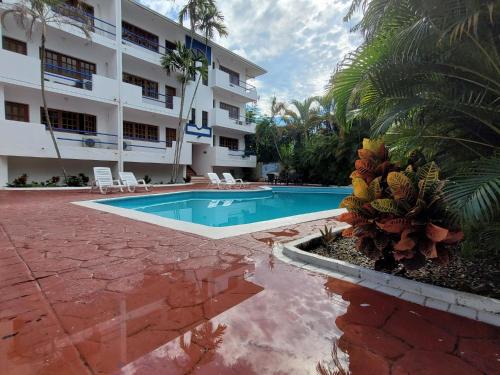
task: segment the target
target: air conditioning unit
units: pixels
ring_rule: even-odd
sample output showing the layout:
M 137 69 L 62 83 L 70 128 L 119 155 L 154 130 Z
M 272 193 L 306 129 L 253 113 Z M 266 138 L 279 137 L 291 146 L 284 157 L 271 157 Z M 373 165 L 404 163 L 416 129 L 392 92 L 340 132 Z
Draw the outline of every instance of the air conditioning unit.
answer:
M 132 149 L 132 143 L 129 141 L 123 141 L 123 150 L 126 151 L 131 151 Z
M 99 147 L 100 143 L 99 144 L 99 139 L 97 138 L 84 137 L 82 140 L 82 143 L 84 147 L 95 148 Z

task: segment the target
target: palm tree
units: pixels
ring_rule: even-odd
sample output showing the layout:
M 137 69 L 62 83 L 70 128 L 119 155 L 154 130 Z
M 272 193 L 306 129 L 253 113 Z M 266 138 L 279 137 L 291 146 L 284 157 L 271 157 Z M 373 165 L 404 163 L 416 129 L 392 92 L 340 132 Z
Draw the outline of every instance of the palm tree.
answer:
M 319 97 L 315 96 L 307 98 L 302 101 L 296 100 L 292 100 L 291 104 L 294 108 L 288 108 L 285 112 L 289 122 L 297 131 L 299 139 L 297 140 L 299 143 L 307 141 L 312 128 L 319 124 L 320 120 L 318 109 L 313 106 L 318 104 Z
M 175 149 L 173 169 L 171 177 L 171 183 L 176 182 L 178 177 L 181 152 L 184 135 L 184 125 L 185 127 L 184 110 L 186 88 L 190 79 L 198 73 L 203 77 L 207 76 L 206 61 L 203 55 L 189 48 L 180 42 L 177 42 L 175 49 L 170 51 L 162 57 L 161 63 L 167 74 L 174 72 L 177 74 L 177 78 L 181 86 L 181 99 L 176 136 L 176 145 Z
M 500 227 L 500 183 L 495 166 L 500 165 L 500 43 L 500 4 L 498 0 L 447 0 L 437 1 L 354 0 L 346 19 L 350 18 L 360 8 L 364 15 L 354 29 L 362 32 L 366 39 L 360 47 L 346 57 L 332 78 L 329 96 L 335 99 L 337 119 L 344 127 L 349 128 L 355 119 L 371 120 L 373 135 L 383 135 L 394 155 L 405 158 L 410 150 L 418 148 L 429 158 L 438 161 L 452 181 L 448 190 L 448 199 L 464 225 L 475 225 L 483 228 Z
M 41 85 L 41 93 L 45 117 L 60 166 L 62 170 L 65 182 L 67 184 L 67 174 L 62 161 L 61 155 L 53 129 L 48 110 L 45 88 L 45 65 L 47 30 L 50 25 L 60 26 L 63 25 L 70 25 L 76 27 L 85 34 L 86 38 L 90 39 L 91 24 L 89 19 L 84 16 L 78 17 L 78 21 L 64 15 L 64 14 L 57 11 L 59 7 L 65 7 L 65 0 L 23 0 L 19 3 L 13 4 L 1 15 L 1 24 L 5 25 L 5 20 L 7 16 L 12 15 L 15 19 L 17 23 L 26 33 L 28 39 L 32 38 L 39 26 L 41 31 L 40 42 L 40 63 Z M 77 2 L 76 11 L 84 15 L 79 2 Z
M 280 161 L 283 161 L 280 148 L 278 144 L 278 138 L 282 139 L 282 132 L 279 131 L 279 127 L 277 125 L 278 118 L 283 118 L 283 116 L 287 110 L 285 102 L 278 102 L 276 96 L 271 97 L 271 115 L 270 113 L 271 126 L 274 131 L 272 133 L 273 142 L 275 146 Z
M 216 7 L 215 1 L 206 1 L 199 4 L 194 16 L 198 19 L 194 24 L 195 30 L 197 30 L 204 33 L 205 49 L 205 56 L 208 63 L 208 41 L 213 38 L 216 31 L 220 37 L 224 37 L 228 35 L 226 26 L 223 24 L 224 18 L 221 12 Z M 202 77 L 199 75 L 188 109 L 188 113 L 191 111 L 198 88 Z M 190 48 L 192 48 L 194 34 L 192 31 Z

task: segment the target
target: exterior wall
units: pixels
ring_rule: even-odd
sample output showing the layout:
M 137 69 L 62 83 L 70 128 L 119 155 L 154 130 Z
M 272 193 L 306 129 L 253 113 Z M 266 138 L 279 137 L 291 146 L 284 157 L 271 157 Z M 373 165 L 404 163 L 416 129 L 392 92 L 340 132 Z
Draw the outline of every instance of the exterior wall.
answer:
M 8 157 L 8 170 L 9 182 L 25 173 L 28 175 L 28 182 L 44 182 L 54 176 L 61 176 L 62 174 L 59 164 L 52 159 L 42 158 Z M 69 160 L 65 159 L 63 163 L 68 175 L 78 175 L 79 173 L 83 173 L 90 178 L 93 179 L 93 167 L 97 165 L 91 161 L 85 160 Z M 113 168 L 114 163 L 109 161 L 102 161 L 98 163 L 100 166 Z
M 180 86 L 174 73 L 167 75 L 159 64 L 161 55 L 121 39 L 121 20 L 158 35 L 161 47 L 167 40 L 185 42 L 188 30 L 129 0 L 85 0 L 94 7 L 96 25 L 90 41 L 77 28 L 63 25 L 51 25 L 48 29 L 46 49 L 96 64 L 96 73 L 92 77 L 92 86 L 83 88 L 46 75 L 46 93 L 49 108 L 94 115 L 97 119 L 97 135 L 55 131 L 65 166 L 70 174 L 84 173 L 90 176 L 93 166 L 111 166 L 114 173 L 125 168 L 134 172 L 141 178 L 147 174 L 156 182 L 169 181 L 174 148 L 165 146 L 166 128 L 177 128 L 180 105 Z M 1 35 L 27 42 L 27 56 L 0 49 L 0 172 L 0 186 L 26 172 L 33 181 L 42 181 L 61 174 L 54 160 L 56 154 L 49 133 L 41 123 L 40 64 L 39 56 L 40 36 L 36 31 L 30 40 L 11 17 L 7 17 L 6 23 L 0 30 Z M 219 64 L 238 72 L 241 80 L 264 73 L 262 69 L 216 45 L 211 43 L 213 65 L 209 66 L 209 85 L 199 84 L 192 106 L 196 109 L 196 127 L 190 128 L 199 134 L 185 134 L 181 157 L 185 176 L 185 165 L 192 165 L 197 174 L 204 174 L 217 166 L 254 167 L 251 160 L 242 161 L 227 154 L 227 149 L 217 147 L 221 135 L 239 139 L 239 149 L 244 150 L 244 134 L 255 132 L 253 127 L 242 127 L 228 120 L 224 114 L 214 115 L 221 101 L 240 108 L 240 116 L 244 116 L 246 103 L 255 100 L 252 95 L 231 91 L 223 81 L 219 86 L 213 77 L 220 73 Z M 166 85 L 175 87 L 177 92 L 172 109 L 142 96 L 141 88 L 122 82 L 123 71 L 158 83 L 160 98 L 164 98 Z M 123 120 L 159 126 L 159 142 L 123 139 Z M 20 102 L 29 105 L 29 123 L 5 120 L 4 101 Z M 190 119 L 191 115 L 188 110 L 196 84 L 196 80 L 187 86 L 183 118 Z M 196 130 L 202 127 L 202 111 L 208 112 L 208 129 Z M 97 141 L 96 147 L 89 148 L 84 141 L 89 137 Z M 0 9 L 17 1 L 7 0 L 0 3 Z M 133 147 L 123 151 L 123 143 L 133 143 Z
M 159 183 L 166 184 L 170 182 L 172 170 L 172 165 L 153 164 L 145 163 L 133 163 L 125 162 L 125 169 L 134 173 L 137 179 L 141 179 L 148 175 L 152 179 L 152 183 L 158 184 Z M 185 177 L 185 173 L 186 167 L 183 165 L 181 170 L 180 175 Z

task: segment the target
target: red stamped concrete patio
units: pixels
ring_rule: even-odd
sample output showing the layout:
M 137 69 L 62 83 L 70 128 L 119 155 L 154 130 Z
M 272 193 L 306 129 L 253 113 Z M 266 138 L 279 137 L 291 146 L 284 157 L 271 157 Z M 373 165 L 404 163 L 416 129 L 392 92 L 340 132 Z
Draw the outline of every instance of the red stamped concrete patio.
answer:
M 319 275 L 282 263 L 273 258 L 269 244 L 275 241 L 287 241 L 313 232 L 323 221 L 220 240 L 212 240 L 73 205 L 69 202 L 96 198 L 87 192 L 26 192 L 0 191 L 0 374 L 7 374 L 273 374 L 316 374 L 318 365 L 332 365 L 332 351 L 352 374 L 467 374 L 500 374 L 500 329 L 463 318 L 396 299 L 353 284 Z

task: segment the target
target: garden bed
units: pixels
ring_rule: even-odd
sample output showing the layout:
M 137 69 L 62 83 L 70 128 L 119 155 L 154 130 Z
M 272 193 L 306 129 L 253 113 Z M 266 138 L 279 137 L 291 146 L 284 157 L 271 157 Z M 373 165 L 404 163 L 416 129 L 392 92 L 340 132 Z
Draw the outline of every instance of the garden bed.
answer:
M 500 299 L 500 260 L 492 254 L 486 257 L 483 253 L 481 257 L 466 257 L 455 254 L 448 266 L 442 266 L 429 262 L 423 268 L 413 271 L 407 271 L 403 275 L 398 268 L 391 273 L 398 276 L 428 284 L 434 285 L 494 298 Z M 302 250 L 315 254 L 343 261 L 373 270 L 375 262 L 355 249 L 355 239 L 338 237 L 326 246 L 321 238 L 317 238 L 296 247 Z

